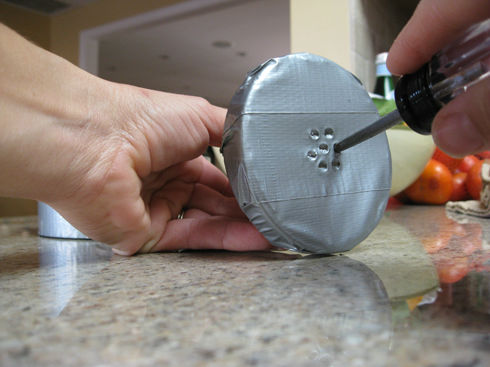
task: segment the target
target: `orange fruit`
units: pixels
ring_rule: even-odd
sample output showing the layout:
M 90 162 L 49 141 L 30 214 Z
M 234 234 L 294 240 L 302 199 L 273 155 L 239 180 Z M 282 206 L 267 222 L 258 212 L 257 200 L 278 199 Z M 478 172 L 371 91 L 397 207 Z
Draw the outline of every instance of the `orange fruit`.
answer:
M 430 159 L 419 178 L 406 189 L 404 191 L 407 197 L 414 203 L 429 204 L 443 204 L 448 201 L 452 193 L 453 187 L 452 174 L 448 168 L 443 164 L 433 159 Z

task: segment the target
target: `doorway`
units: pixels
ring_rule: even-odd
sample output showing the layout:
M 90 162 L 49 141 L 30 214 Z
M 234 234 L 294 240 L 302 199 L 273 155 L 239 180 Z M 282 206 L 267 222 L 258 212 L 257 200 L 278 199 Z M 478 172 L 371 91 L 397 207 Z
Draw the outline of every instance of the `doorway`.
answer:
M 105 79 L 168 92 L 200 96 L 205 98 L 213 104 L 226 107 L 234 93 L 244 79 L 248 71 L 270 58 L 284 55 L 290 53 L 290 35 L 289 0 L 189 0 L 168 7 L 83 31 L 80 40 L 80 67 Z

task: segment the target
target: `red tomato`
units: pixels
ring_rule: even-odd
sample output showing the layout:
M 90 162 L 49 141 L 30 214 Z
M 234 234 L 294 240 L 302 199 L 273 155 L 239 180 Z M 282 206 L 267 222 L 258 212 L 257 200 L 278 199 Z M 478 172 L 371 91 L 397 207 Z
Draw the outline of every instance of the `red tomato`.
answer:
M 480 192 L 482 187 L 481 168 L 484 161 L 479 161 L 474 164 L 468 173 L 468 176 L 466 180 L 466 187 L 471 197 L 475 200 L 480 200 Z
M 459 172 L 454 174 L 452 180 L 453 184 L 453 188 L 452 193 L 449 200 L 454 201 L 469 200 L 470 196 L 467 190 L 465 183 L 468 174 L 465 172 Z
M 432 157 L 432 159 L 434 159 L 444 164 L 448 167 L 451 172 L 454 172 L 458 167 L 461 163 L 463 159 L 461 158 L 454 158 L 448 155 L 436 147 L 436 149 Z
M 476 156 L 472 155 L 467 155 L 469 156 L 464 157 L 460 164 L 456 170 L 456 172 L 466 172 L 468 173 L 473 165 L 480 161 Z
M 488 151 L 485 151 L 475 154 L 478 158 L 483 159 L 489 159 L 490 157 L 490 150 L 486 150 Z
M 427 204 L 443 204 L 447 202 L 451 195 L 453 187 L 452 179 L 452 175 L 448 168 L 443 164 L 435 160 L 430 159 L 419 178 L 407 188 L 404 192 L 410 200 L 416 203 Z

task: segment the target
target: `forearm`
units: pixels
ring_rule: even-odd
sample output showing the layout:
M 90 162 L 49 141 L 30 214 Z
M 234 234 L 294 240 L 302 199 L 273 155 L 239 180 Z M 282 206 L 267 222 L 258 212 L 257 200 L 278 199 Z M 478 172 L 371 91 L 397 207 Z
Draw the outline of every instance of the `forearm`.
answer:
M 5 26 L 0 25 L 0 103 L 1 107 L 0 120 L 0 196 L 22 197 L 50 201 L 54 190 L 57 196 L 70 195 L 68 191 L 75 188 L 75 183 L 65 182 L 61 187 L 59 183 L 71 176 L 68 171 L 73 164 L 80 165 L 79 155 L 88 152 L 82 148 L 94 134 L 100 135 L 101 130 L 110 129 L 101 123 L 97 123 L 97 116 L 104 107 L 104 96 L 109 90 L 103 81 L 85 72 L 66 61 L 30 43 Z

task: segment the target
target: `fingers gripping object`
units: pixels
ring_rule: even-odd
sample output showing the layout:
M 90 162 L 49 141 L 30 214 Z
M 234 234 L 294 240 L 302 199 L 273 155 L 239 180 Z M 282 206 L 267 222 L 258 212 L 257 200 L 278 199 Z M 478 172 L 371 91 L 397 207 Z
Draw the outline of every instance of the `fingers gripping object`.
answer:
M 382 134 L 340 153 L 334 153 L 334 144 L 343 138 L 378 119 L 377 111 L 368 94 L 357 78 L 333 62 L 318 56 L 302 53 L 271 59 L 250 72 L 233 97 L 226 118 L 222 149 L 228 176 L 235 195 L 244 213 L 272 245 L 287 249 L 317 253 L 332 253 L 350 250 L 367 236 L 381 219 L 388 199 L 391 182 L 391 160 L 386 134 Z

